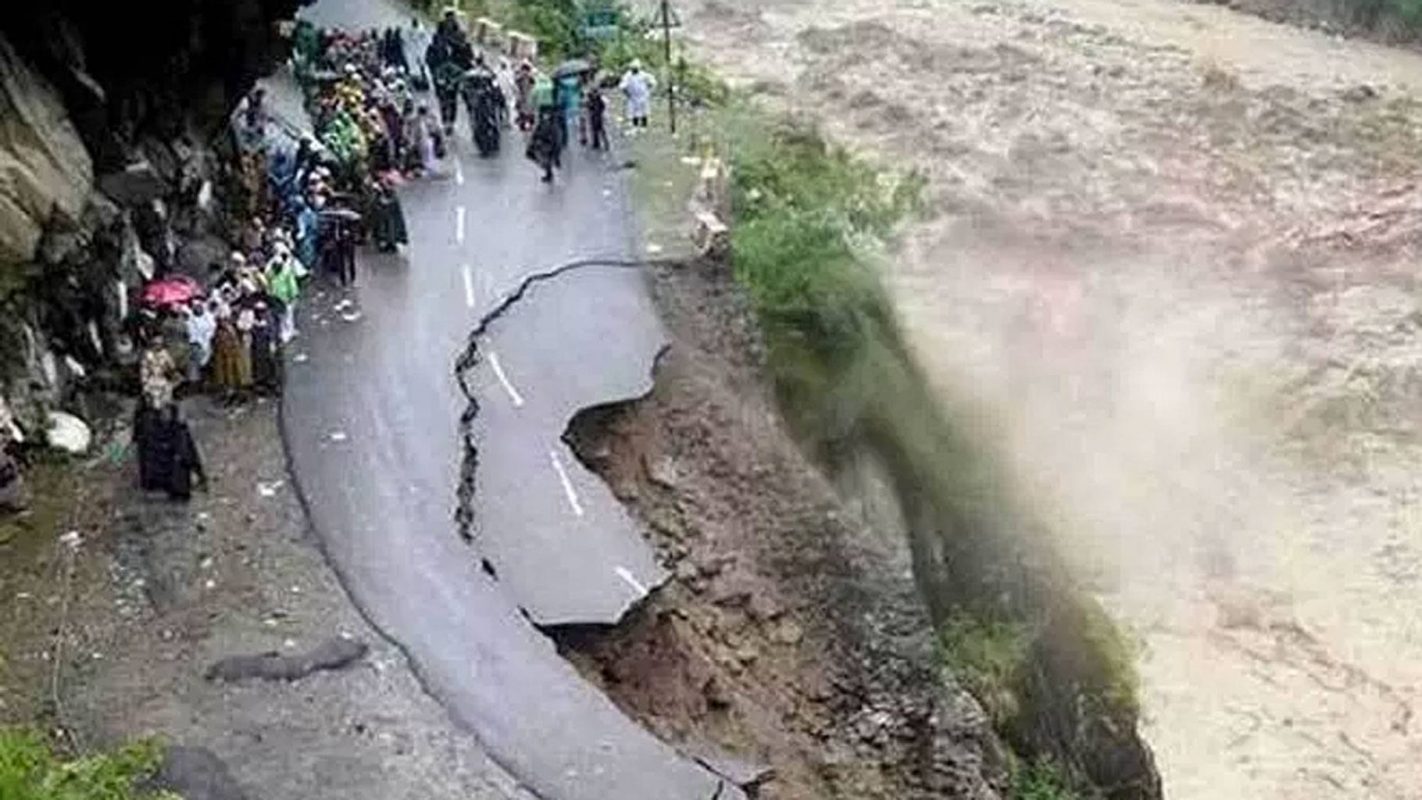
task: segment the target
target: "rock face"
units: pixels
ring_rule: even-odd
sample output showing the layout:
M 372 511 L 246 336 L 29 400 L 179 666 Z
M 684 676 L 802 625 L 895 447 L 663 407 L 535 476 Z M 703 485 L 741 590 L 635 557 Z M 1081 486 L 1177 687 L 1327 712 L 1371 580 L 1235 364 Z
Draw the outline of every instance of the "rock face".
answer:
M 245 91 L 286 52 L 276 23 L 293 16 L 300 0 L 234 0 L 220 4 L 195 0 L 158 0 L 143 6 L 70 0 L 13 4 L 0 17 L 0 396 L 8 399 L 21 425 L 31 432 L 48 407 L 73 404 L 76 382 L 112 384 L 114 371 L 131 354 L 121 323 L 143 278 L 158 270 L 200 271 L 225 249 L 227 180 L 218 151 L 227 146 L 226 118 Z M 211 202 L 198 204 L 199 194 L 209 195 Z
M 59 96 L 47 80 L 24 62 L 6 39 L 0 35 L 0 264 L 12 264 L 32 260 L 44 231 L 56 215 L 69 224 L 77 223 L 88 199 L 92 182 L 92 162 Z

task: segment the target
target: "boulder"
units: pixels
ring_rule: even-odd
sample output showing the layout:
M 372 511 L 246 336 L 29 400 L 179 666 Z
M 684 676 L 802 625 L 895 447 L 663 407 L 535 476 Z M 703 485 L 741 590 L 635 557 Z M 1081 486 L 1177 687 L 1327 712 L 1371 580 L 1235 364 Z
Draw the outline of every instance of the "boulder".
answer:
M 73 415 L 63 412 L 51 411 L 48 416 L 48 427 L 46 431 L 46 441 L 50 447 L 72 454 L 81 454 L 88 450 L 92 441 L 92 433 L 88 425 Z

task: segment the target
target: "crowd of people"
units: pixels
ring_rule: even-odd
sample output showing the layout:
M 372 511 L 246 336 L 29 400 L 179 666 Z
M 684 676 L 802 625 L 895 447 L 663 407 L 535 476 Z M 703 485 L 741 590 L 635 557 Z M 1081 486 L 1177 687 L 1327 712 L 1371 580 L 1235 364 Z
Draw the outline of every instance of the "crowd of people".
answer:
M 452 12 L 431 32 L 416 19 L 407 27 L 351 32 L 298 23 L 294 31 L 292 65 L 312 127 L 305 133 L 273 113 L 262 89 L 252 90 L 232 117 L 240 187 L 241 233 L 225 264 L 210 264 L 211 287 L 139 310 L 134 333 L 143 348 L 140 364 L 141 399 L 134 421 L 142 487 L 185 499 L 205 478 L 201 458 L 175 399 L 184 392 L 211 391 L 230 404 L 281 391 L 285 346 L 297 336 L 297 309 L 309 276 L 325 272 L 343 288 L 356 282 L 356 248 L 364 242 L 391 253 L 409 241 L 396 187 L 403 182 L 444 174 L 461 104 L 467 111 L 473 142 L 483 156 L 498 152 L 502 130 L 515 129 L 526 137 L 525 155 L 541 168 L 543 181 L 551 182 L 573 135 L 583 146 L 605 151 L 607 105 L 593 64 L 577 64 L 544 75 L 526 60 L 515 68 L 502 57 L 493 69 L 476 50 Z M 619 82 L 633 126 L 645 126 L 655 81 L 635 62 Z M 429 96 L 434 96 L 438 117 L 430 113 Z

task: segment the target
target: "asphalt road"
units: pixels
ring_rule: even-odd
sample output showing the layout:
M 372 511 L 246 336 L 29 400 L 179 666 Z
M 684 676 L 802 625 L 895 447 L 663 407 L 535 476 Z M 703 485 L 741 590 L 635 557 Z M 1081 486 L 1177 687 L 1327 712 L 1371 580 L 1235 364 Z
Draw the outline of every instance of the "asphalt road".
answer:
M 560 437 L 573 415 L 582 409 L 644 394 L 651 390 L 651 367 L 664 340 L 639 271 L 602 266 L 578 269 L 531 285 L 523 297 L 488 327 L 478 344 L 479 361 L 464 377 L 480 406 L 469 432 L 478 452 L 473 527 L 476 549 L 487 558 L 507 591 L 538 624 L 615 623 L 633 603 L 666 578 L 634 523 L 601 479 L 585 470 Z
M 481 446 L 474 546 L 460 539 L 454 517 L 462 454 L 459 420 L 467 405 L 452 368 L 479 319 L 529 275 L 578 258 L 627 256 L 633 245 L 625 192 L 611 160 L 575 152 L 557 186 L 543 186 L 514 136 L 499 159 L 478 159 L 463 125 L 454 152 L 459 165 L 447 178 L 414 183 L 401 192 L 413 242 L 404 256 L 362 255 L 355 291 L 308 291 L 302 313 L 303 335 L 292 348 L 282 419 L 292 466 L 329 559 L 362 612 L 405 651 L 429 691 L 525 786 L 547 800 L 672 800 L 744 796 L 639 728 L 575 672 L 519 609 L 545 621 L 611 621 L 663 576 L 646 545 L 601 482 L 582 469 L 558 440 L 574 410 L 644 392 L 662 338 L 639 272 L 591 267 L 539 284 L 488 329 L 486 358 L 466 376 L 483 409 L 472 430 Z M 365 26 L 400 24 L 401 11 L 378 0 L 324 0 L 308 12 L 320 23 Z M 483 558 L 493 565 L 497 580 L 480 567 Z

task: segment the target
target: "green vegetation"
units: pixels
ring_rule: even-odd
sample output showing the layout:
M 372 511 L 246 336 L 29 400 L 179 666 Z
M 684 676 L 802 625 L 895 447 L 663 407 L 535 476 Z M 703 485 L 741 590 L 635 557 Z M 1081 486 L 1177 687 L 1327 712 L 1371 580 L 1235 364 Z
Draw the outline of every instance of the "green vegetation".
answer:
M 726 127 L 718 133 L 732 164 L 732 256 L 736 277 L 746 287 L 765 333 L 769 368 L 784 414 L 801 440 L 833 471 L 845 454 L 868 450 L 886 464 L 910 528 L 916 575 L 937 622 L 944 661 L 984 707 L 1004 737 L 1024 759 L 1050 757 L 1072 765 L 1063 784 L 1091 792 L 1096 778 L 1108 784 L 1149 780 L 1149 762 L 1135 733 L 1137 680 L 1131 651 L 1097 602 L 1074 589 L 1047 530 L 1032 515 L 995 452 L 990 420 L 974 407 L 951 407 L 918 370 L 874 266 L 899 223 L 922 207 L 924 182 L 916 175 L 892 175 L 791 122 L 768 126 L 753 114 L 733 114 L 734 106 L 719 113 Z M 1055 784 L 1033 771 L 1034 798 L 1069 797 L 1042 793 Z
M 666 75 L 666 48 L 655 20 L 635 14 L 629 4 L 613 3 L 619 9 L 617 30 L 606 39 L 590 39 L 583 34 L 584 4 L 579 0 L 474 0 L 465 4 L 470 17 L 490 16 L 511 29 L 529 33 L 538 39 L 542 58 L 550 64 L 571 57 L 594 57 L 609 74 L 621 73 L 633 60 L 640 60 L 645 68 L 660 76 Z M 726 103 L 730 98 L 729 87 L 708 69 L 687 59 L 684 45 L 674 40 L 671 55 L 681 104 L 693 106 L 718 105 Z
M 1064 774 L 1051 760 L 1039 759 L 1027 766 L 1019 768 L 1014 775 L 1013 800 L 1078 800 L 1079 795 L 1071 789 L 1068 781 Z
M 112 752 L 69 759 L 61 757 L 36 733 L 18 729 L 2 729 L 0 733 L 0 800 L 178 800 L 172 793 L 147 791 L 138 787 L 156 772 L 162 749 L 153 741 L 144 741 Z
M 998 727 L 1006 726 L 1018 713 L 1018 700 L 1015 691 L 1020 669 L 1028 654 L 1032 638 L 1023 624 L 981 619 L 959 612 L 940 625 L 940 646 L 945 660 L 955 675 L 984 707 Z

